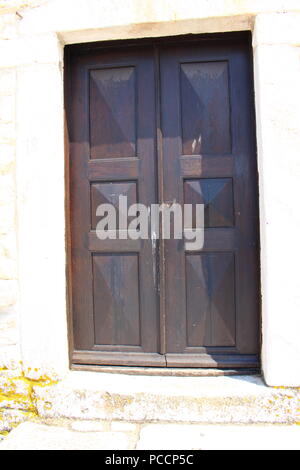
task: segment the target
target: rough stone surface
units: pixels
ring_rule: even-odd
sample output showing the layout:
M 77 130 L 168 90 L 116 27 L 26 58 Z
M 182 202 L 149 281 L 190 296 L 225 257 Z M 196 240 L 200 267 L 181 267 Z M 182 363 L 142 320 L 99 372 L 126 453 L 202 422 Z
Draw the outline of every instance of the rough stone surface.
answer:
M 280 449 L 293 450 L 300 449 L 300 427 L 296 426 L 232 426 L 208 425 L 204 426 L 194 425 L 147 425 L 142 428 L 139 441 L 137 445 L 137 450 L 246 450 L 282 450 Z
M 137 425 L 134 423 L 122 422 L 118 422 L 116 421 L 111 423 L 111 430 L 114 431 L 133 432 L 135 432 L 137 429 Z
M 300 147 L 300 88 L 296 85 L 300 80 L 300 49 L 293 43 L 300 42 L 300 28 L 291 27 L 299 23 L 299 18 L 296 14 L 292 23 L 291 15 L 281 15 L 269 16 L 257 17 L 255 24 L 254 52 L 255 87 L 257 124 L 258 164 L 260 192 L 261 279 L 262 293 L 262 363 L 265 380 L 270 385 L 281 385 L 300 386 L 300 346 L 297 333 L 300 329 L 300 278 L 297 273 L 297 267 L 300 262 L 300 250 L 294 248 L 298 243 L 300 228 L 299 212 L 293 201 L 300 200 L 300 163 L 298 158 Z M 282 240 L 288 236 L 288 242 L 284 249 L 278 249 L 282 244 Z M 283 191 L 278 191 L 278 180 L 284 185 Z M 278 30 L 279 43 L 273 42 Z M 287 283 L 286 275 L 287 271 L 289 278 Z M 280 32 L 277 26 L 281 23 Z
M 124 433 L 105 432 L 80 432 L 72 431 L 68 429 L 26 422 L 14 430 L 10 434 L 0 445 L 0 450 L 12 450 L 16 449 L 21 450 L 94 450 L 128 450 L 132 448 L 130 436 Z
M 71 427 L 72 431 L 89 432 L 99 432 L 107 430 L 107 423 L 105 422 L 97 421 L 93 420 L 95 421 L 76 421 L 72 422 Z
M 28 379 L 20 363 L 14 369 L 11 363 L 12 367 L 9 369 L 5 368 L 0 369 L 0 434 L 7 433 L 8 432 L 21 422 L 29 420 L 39 419 L 34 399 L 33 386 L 40 387 L 53 383 L 48 377 L 40 376 L 35 380 Z
M 15 303 L 17 298 L 17 260 L 16 237 L 16 197 L 15 174 L 15 129 L 16 117 L 15 113 L 16 103 L 16 69 L 9 69 L 0 67 L 0 365 L 11 366 L 12 362 L 19 360 L 19 333 L 16 313 L 12 307 Z M 3 14 L 4 3 L 0 1 L 0 50 L 4 51 L 6 45 L 17 36 L 15 13 Z
M 65 381 L 50 387 L 34 387 L 34 401 L 40 417 L 47 418 L 58 418 L 116 420 L 140 422 L 149 421 L 236 423 L 294 423 L 300 420 L 300 392 L 296 389 L 273 389 L 266 386 L 259 377 L 195 377 L 191 378 L 159 377 L 109 376 L 110 374 L 73 373 Z M 85 378 L 85 387 L 81 386 L 82 374 Z
M 13 429 L 19 424 L 33 418 L 32 417 L 31 413 L 27 411 L 8 408 L 4 408 L 1 404 L 0 409 L 0 437 L 11 431 Z

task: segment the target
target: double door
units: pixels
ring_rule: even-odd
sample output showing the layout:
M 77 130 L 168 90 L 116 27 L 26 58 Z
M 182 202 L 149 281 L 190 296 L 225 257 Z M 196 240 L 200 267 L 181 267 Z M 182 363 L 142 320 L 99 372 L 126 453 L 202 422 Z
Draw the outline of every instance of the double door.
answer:
M 98 47 L 70 47 L 68 55 L 68 78 L 67 85 L 68 107 L 70 207 L 70 299 L 73 364 L 178 367 L 254 368 L 258 366 L 259 334 L 259 296 L 257 180 L 251 62 L 248 38 L 242 35 L 229 39 L 203 39 L 181 42 L 158 41 L 142 45 Z M 154 204 L 187 204 L 204 204 L 204 244 L 201 250 L 186 244 L 184 239 L 162 239 L 162 226 L 158 227 L 159 237 L 150 230 L 148 239 L 124 238 L 117 216 L 116 238 L 102 240 L 97 237 L 97 208 L 102 204 L 111 204 L 119 215 L 119 196 L 126 196 L 128 205 L 141 203 L 150 208 Z

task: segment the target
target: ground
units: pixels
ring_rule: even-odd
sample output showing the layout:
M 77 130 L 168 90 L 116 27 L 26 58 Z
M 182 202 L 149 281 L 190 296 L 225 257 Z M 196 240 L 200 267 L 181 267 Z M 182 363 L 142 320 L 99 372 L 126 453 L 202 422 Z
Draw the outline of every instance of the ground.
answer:
M 121 422 L 114 421 L 110 423 L 90 421 L 86 422 L 70 421 L 59 426 L 55 425 L 49 425 L 27 422 L 20 425 L 5 438 L 0 445 L 0 450 L 176 450 L 295 450 L 300 450 L 300 427 L 295 425 L 205 425 L 191 424 L 187 425 L 179 424 L 157 424 Z
M 0 396 L 0 450 L 13 449 L 68 449 L 147 450 L 247 449 L 300 449 L 300 390 L 296 388 L 267 387 L 260 376 L 218 376 L 212 377 L 130 375 L 123 373 L 100 373 L 73 371 L 62 381 L 57 382 L 43 376 L 29 379 L 23 375 L 16 377 L 8 371 L 2 371 L 2 392 Z

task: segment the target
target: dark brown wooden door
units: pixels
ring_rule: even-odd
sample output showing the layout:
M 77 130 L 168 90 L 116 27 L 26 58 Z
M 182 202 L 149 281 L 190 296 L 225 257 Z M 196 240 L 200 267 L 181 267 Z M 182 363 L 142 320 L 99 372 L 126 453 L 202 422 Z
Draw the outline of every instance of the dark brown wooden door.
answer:
M 150 45 L 113 48 L 69 47 L 69 79 L 67 87 L 69 118 L 70 164 L 71 309 L 73 341 L 72 364 L 140 365 L 180 367 L 258 367 L 259 314 L 257 190 L 250 51 L 247 36 L 236 39 L 186 41 L 181 44 L 158 41 Z M 155 203 L 205 204 L 205 233 L 203 250 L 185 250 L 185 240 L 123 240 L 99 240 L 96 235 L 96 207 L 102 203 L 117 204 L 119 195 L 127 195 L 129 204 L 139 202 L 149 206 Z
M 257 364 L 258 338 L 258 277 L 257 254 L 258 246 L 256 180 L 256 170 L 252 107 L 252 89 L 250 63 L 245 44 L 228 42 L 219 43 L 208 41 L 201 44 L 163 47 L 161 51 L 161 103 L 163 147 L 164 198 L 166 202 L 175 200 L 183 204 L 205 204 L 205 221 L 204 246 L 201 251 L 187 251 L 181 240 L 165 240 L 165 283 L 166 357 L 168 366 L 199 366 L 250 367 Z
M 99 204 L 110 203 L 118 207 L 119 195 L 127 195 L 128 205 L 140 202 L 147 206 L 156 201 L 156 182 L 155 163 L 156 148 L 154 59 L 152 48 L 143 48 L 142 52 L 133 50 L 86 53 L 77 55 L 71 62 L 71 111 L 72 121 L 70 139 L 71 168 L 70 175 L 71 189 L 72 291 L 74 342 L 73 362 L 109 364 L 138 364 L 165 365 L 165 358 L 159 354 L 159 332 L 156 275 L 156 254 L 153 250 L 151 240 L 118 239 L 99 240 L 96 234 L 96 210 Z

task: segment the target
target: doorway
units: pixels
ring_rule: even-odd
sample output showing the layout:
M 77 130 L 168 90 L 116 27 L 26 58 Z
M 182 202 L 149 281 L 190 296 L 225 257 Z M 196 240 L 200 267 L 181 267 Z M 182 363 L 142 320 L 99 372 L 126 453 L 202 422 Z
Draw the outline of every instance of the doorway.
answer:
M 237 368 L 257 368 L 259 363 L 259 256 L 258 201 L 251 48 L 248 34 L 239 33 L 188 39 L 144 41 L 140 43 L 97 44 L 67 47 L 66 57 L 67 75 L 66 87 L 69 142 L 70 248 L 70 325 L 72 337 L 72 364 L 170 367 Z M 204 247 L 200 250 L 187 249 L 183 239 L 125 239 L 119 236 L 114 239 L 100 240 L 97 236 L 97 206 L 109 203 L 117 208 L 118 196 L 127 196 L 128 205 L 139 203 L 149 207 L 153 204 L 204 204 Z M 118 235 L 123 229 L 117 225 Z

